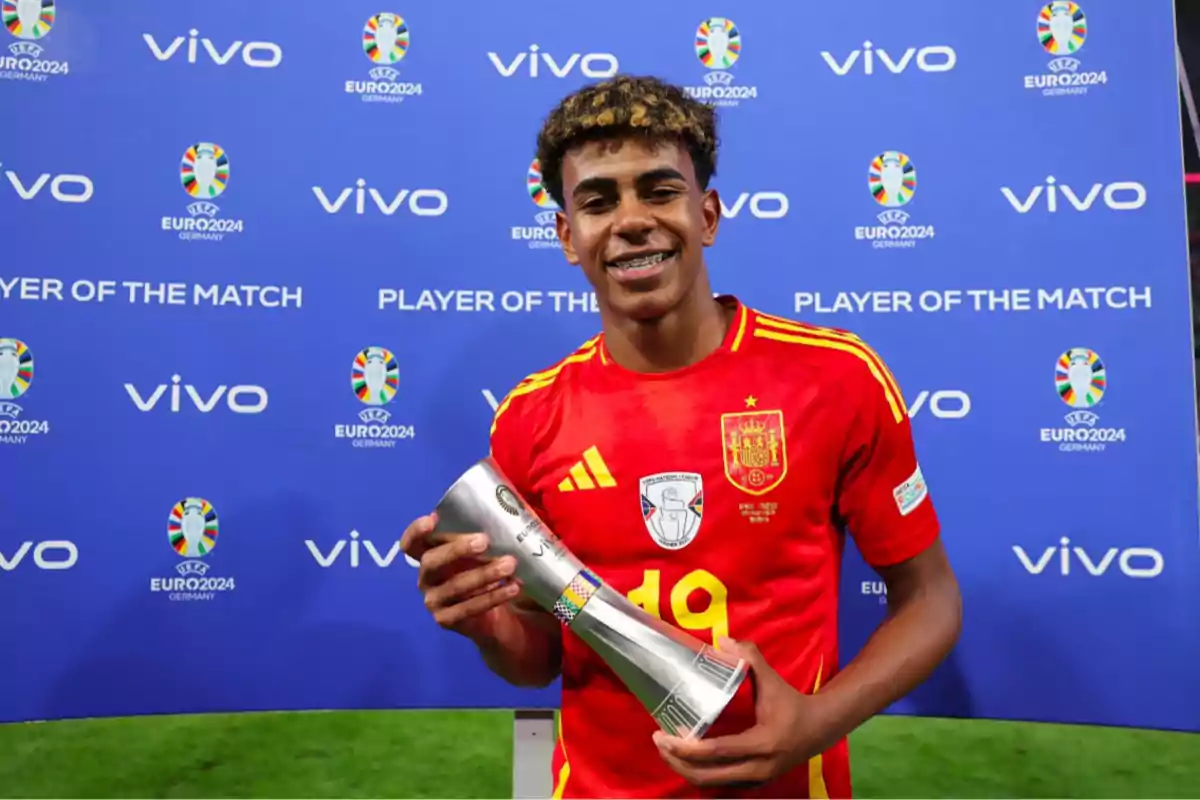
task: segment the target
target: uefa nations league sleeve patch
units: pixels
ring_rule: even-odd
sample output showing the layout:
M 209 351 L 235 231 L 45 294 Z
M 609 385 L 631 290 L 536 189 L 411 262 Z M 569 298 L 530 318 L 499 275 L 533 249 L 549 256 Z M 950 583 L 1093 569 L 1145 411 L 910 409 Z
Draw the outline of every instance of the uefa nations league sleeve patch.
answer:
M 893 495 L 901 515 L 906 516 L 914 510 L 923 502 L 927 495 L 927 486 L 919 464 L 912 475 L 893 490 Z

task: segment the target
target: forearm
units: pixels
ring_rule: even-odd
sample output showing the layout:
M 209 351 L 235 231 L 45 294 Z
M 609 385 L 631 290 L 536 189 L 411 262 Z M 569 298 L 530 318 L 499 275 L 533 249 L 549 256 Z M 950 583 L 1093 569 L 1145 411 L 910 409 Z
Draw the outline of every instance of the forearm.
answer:
M 490 636 L 476 643 L 484 661 L 491 670 L 512 685 L 527 687 L 543 687 L 553 682 L 561 670 L 562 650 L 562 631 L 559 621 L 543 611 L 522 607 L 516 603 L 509 603 Z
M 826 749 L 920 685 L 947 656 L 957 640 L 961 625 L 961 600 L 956 582 L 952 577 L 935 585 L 923 587 L 907 598 L 893 598 L 887 616 L 855 658 L 819 692 L 826 739 L 821 749 Z

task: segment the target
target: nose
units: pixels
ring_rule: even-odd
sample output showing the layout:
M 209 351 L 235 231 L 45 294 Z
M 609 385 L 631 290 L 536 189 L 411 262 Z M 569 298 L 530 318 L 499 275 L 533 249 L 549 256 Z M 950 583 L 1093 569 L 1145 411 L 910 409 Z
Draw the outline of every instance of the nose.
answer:
M 628 240 L 642 239 L 650 233 L 656 225 L 655 219 L 648 206 L 635 195 L 623 197 L 616 211 L 612 232 Z

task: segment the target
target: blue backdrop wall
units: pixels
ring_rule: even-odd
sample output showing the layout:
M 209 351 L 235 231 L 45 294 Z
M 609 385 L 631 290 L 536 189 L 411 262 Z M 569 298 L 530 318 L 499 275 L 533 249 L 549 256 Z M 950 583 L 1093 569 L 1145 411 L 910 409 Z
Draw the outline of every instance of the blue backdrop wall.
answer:
M 734 3 L 725 7 L 612 0 L 602 9 L 554 9 L 543 3 L 207 2 L 0 0 L 0 227 L 0 720 L 245 709 L 555 706 L 556 691 L 518 692 L 486 674 L 469 644 L 435 628 L 396 539 L 486 447 L 492 406 L 516 381 L 564 355 L 599 328 L 586 281 L 562 259 L 532 156 L 539 120 L 566 91 L 617 71 L 659 74 L 720 105 L 724 149 L 717 179 L 726 214 L 709 262 L 718 288 L 770 312 L 855 330 L 891 363 L 911 407 L 919 451 L 966 594 L 962 644 L 938 675 L 894 711 L 1200 729 L 1200 534 L 1197 529 L 1197 446 L 1172 10 L 1170 0 L 977 3 L 964 21 L 961 3 L 858 4 Z M 882 586 L 852 553 L 843 586 L 847 657 L 884 614 Z

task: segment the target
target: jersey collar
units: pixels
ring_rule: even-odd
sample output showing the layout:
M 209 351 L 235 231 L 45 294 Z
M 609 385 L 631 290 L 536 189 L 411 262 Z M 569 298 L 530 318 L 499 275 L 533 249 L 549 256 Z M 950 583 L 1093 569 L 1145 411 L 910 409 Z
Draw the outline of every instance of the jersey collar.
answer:
M 715 299 L 724 306 L 734 310 L 733 319 L 720 346 L 701 361 L 683 368 L 663 373 L 639 373 L 627 370 L 614 361 L 607 349 L 605 336 L 601 332 L 597 345 L 598 362 L 601 368 L 609 372 L 618 373 L 639 379 L 669 379 L 681 376 L 706 367 L 713 362 L 721 360 L 729 354 L 739 352 L 745 344 L 745 336 L 749 323 L 750 309 L 735 296 L 730 294 L 715 294 Z

